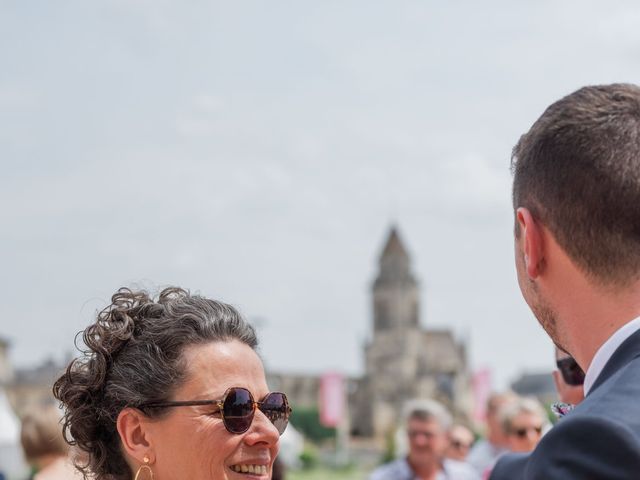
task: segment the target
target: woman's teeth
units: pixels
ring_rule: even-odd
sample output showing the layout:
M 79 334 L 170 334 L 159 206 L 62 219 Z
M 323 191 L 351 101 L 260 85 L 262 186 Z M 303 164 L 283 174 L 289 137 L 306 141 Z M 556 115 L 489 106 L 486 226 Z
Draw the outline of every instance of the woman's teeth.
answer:
M 251 465 L 242 464 L 238 465 L 234 465 L 229 468 L 238 473 L 245 473 L 263 475 L 267 474 L 267 467 L 264 465 Z

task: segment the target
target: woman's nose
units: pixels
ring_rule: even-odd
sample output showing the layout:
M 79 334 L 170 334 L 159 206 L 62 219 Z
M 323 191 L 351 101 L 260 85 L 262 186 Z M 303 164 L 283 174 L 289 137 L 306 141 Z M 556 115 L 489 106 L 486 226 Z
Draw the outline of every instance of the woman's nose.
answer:
M 258 443 L 264 443 L 270 445 L 274 445 L 279 442 L 280 434 L 274 424 L 267 418 L 263 412 L 256 408 L 256 410 L 253 421 L 249 429 L 245 435 L 244 442 L 250 445 Z

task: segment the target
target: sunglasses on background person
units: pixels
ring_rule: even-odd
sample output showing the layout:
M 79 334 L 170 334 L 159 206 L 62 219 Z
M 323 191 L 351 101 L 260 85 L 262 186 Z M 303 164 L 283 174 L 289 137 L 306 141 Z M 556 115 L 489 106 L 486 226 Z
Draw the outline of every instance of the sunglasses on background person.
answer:
M 228 389 L 221 400 L 168 401 L 142 404 L 139 408 L 159 408 L 189 406 L 201 406 L 212 405 L 217 407 L 216 411 L 211 413 L 220 413 L 225 427 L 228 432 L 234 434 L 242 434 L 248 430 L 254 418 L 256 408 L 260 410 L 273 424 L 281 435 L 285 430 L 288 424 L 289 417 L 292 411 L 285 393 L 273 392 L 266 395 L 262 401 L 256 402 L 250 391 L 242 387 L 233 387 Z
M 456 450 L 461 451 L 466 451 L 470 449 L 471 447 L 471 443 L 465 442 L 461 440 L 455 439 L 454 438 L 451 442 L 451 446 Z
M 515 427 L 511 429 L 511 433 L 522 439 L 526 438 L 529 432 L 534 432 L 538 435 L 541 435 L 542 431 L 542 426 L 537 426 L 533 427 Z
M 561 374 L 565 383 L 574 386 L 583 385 L 585 376 L 585 373 L 577 363 L 573 357 L 567 357 L 557 360 L 556 363 L 557 367 Z

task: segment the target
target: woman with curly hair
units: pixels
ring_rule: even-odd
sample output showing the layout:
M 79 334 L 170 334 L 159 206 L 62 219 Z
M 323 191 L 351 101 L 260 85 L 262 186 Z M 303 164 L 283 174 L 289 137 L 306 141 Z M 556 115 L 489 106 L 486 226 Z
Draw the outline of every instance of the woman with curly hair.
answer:
M 257 339 L 253 328 L 229 305 L 191 294 L 179 288 L 166 288 L 155 300 L 146 293 L 122 288 L 112 298 L 112 303 L 98 314 L 96 321 L 85 330 L 83 337 L 86 347 L 82 357 L 75 359 L 54 385 L 54 394 L 65 409 L 64 428 L 67 438 L 85 454 L 86 462 L 78 466 L 87 477 L 98 480 L 205 480 L 269 480 L 279 446 L 279 437 L 287 426 L 290 410 L 286 395 L 268 391 L 262 362 L 256 353 Z

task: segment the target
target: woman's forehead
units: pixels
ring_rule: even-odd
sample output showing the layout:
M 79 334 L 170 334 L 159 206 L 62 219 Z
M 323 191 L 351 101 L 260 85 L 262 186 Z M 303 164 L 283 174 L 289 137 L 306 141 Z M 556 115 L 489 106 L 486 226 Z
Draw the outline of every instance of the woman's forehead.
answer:
M 202 396 L 206 395 L 220 397 L 231 387 L 244 387 L 259 397 L 268 393 L 263 366 L 259 357 L 251 347 L 236 340 L 220 342 L 221 341 L 187 347 L 183 353 L 187 377 L 182 389 L 182 393 Z

